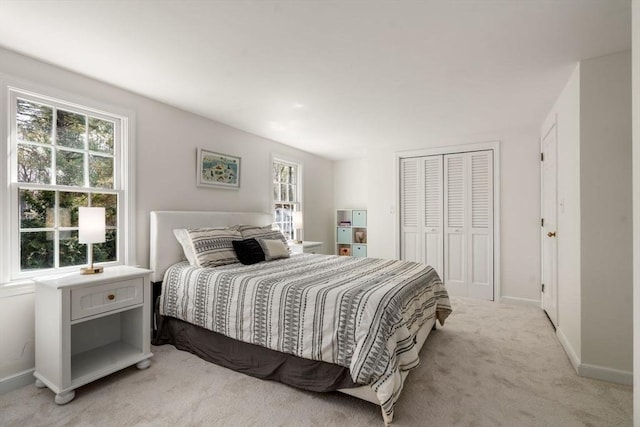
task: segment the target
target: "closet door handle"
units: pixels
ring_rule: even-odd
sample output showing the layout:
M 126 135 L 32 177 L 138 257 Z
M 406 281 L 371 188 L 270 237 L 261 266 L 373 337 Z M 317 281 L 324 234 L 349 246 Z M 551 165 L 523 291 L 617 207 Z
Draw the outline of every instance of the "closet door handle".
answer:
M 547 235 L 549 237 L 554 237 L 556 236 L 556 232 L 548 232 Z

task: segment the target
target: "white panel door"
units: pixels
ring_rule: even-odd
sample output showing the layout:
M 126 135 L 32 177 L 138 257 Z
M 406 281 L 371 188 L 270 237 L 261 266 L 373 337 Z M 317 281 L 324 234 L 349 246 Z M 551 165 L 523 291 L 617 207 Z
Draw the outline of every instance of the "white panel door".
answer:
M 493 151 L 480 151 L 467 153 L 467 204 L 468 212 L 467 235 L 468 243 L 467 252 L 469 261 L 468 294 L 471 297 L 490 300 L 494 300 L 493 241 Z
M 421 199 L 421 163 L 419 158 L 400 159 L 400 223 L 401 240 L 400 244 L 401 254 L 401 259 L 409 261 L 419 262 L 423 262 L 420 220 L 423 210 L 423 203 Z
M 467 171 L 465 154 L 444 155 L 444 250 L 445 256 L 444 283 L 451 295 L 468 296 L 467 275 L 467 240 L 466 224 L 468 220 L 467 215 Z
M 444 225 L 443 220 L 443 156 L 441 155 L 422 157 L 423 180 L 423 191 L 424 199 L 423 222 L 422 226 L 423 234 L 423 249 L 424 258 L 423 262 L 434 267 L 437 273 L 442 277 L 444 264 L 443 259 L 443 234 Z
M 543 222 L 541 239 L 542 243 L 542 279 L 543 283 L 542 302 L 542 307 L 547 313 L 554 326 L 558 327 L 557 254 L 557 241 L 556 237 L 557 227 L 557 139 L 556 131 L 557 124 L 554 124 L 544 137 L 541 142 L 544 159 L 541 166 L 542 176 L 542 214 Z

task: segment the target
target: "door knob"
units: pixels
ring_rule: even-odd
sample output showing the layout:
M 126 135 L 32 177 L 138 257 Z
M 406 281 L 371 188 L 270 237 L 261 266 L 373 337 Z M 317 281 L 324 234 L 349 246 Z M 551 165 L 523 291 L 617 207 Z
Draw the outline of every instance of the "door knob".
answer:
M 556 236 L 556 232 L 548 232 L 547 235 L 549 237 L 554 237 Z

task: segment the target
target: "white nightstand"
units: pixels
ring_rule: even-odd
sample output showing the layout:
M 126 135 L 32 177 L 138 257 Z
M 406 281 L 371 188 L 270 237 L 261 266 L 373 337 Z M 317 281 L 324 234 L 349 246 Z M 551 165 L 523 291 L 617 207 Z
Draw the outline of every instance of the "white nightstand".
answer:
M 316 254 L 322 251 L 323 242 L 308 241 L 304 241 L 301 243 L 290 242 L 289 244 L 292 253 L 309 253 Z
M 75 396 L 75 389 L 97 379 L 134 364 L 140 369 L 148 369 L 152 355 L 150 351 L 150 309 L 151 305 L 150 270 L 125 266 L 105 268 L 104 273 L 92 275 L 68 274 L 36 279 L 35 312 L 36 368 L 34 373 L 36 386 L 42 388 L 47 387 L 56 393 L 55 402 L 61 405 L 70 402 Z

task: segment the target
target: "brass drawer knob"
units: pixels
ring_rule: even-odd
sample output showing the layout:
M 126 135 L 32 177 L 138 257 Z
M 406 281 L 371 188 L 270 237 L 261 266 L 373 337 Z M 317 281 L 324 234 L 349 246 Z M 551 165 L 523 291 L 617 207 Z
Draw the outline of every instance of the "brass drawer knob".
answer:
M 107 297 L 108 300 L 113 300 L 115 299 L 115 295 L 113 294 L 109 294 Z

